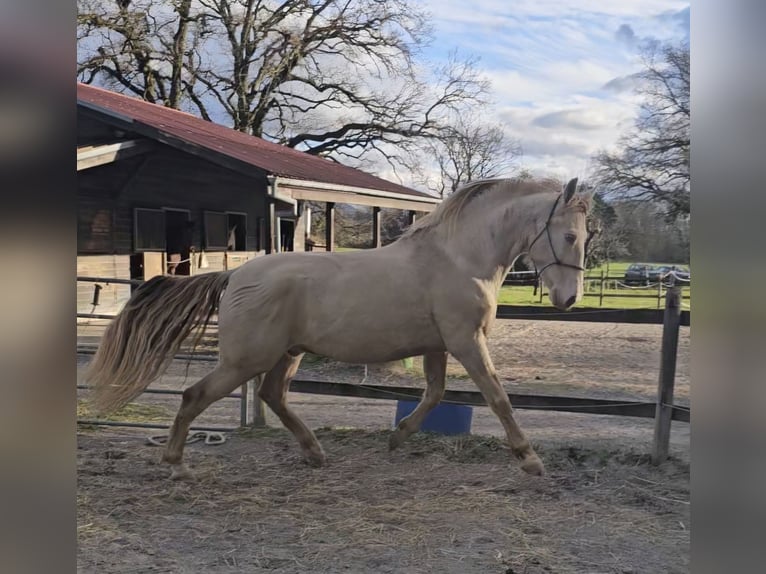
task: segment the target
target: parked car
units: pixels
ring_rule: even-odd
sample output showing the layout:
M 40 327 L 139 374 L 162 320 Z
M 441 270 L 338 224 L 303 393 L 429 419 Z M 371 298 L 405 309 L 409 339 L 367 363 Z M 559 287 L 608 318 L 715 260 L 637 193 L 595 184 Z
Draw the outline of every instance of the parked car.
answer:
M 658 268 L 660 272 L 660 276 L 666 286 L 673 285 L 673 284 L 681 286 L 688 285 L 690 284 L 690 271 L 686 268 L 672 265 L 670 266 L 663 266 Z
M 652 282 L 657 280 L 658 274 L 658 268 L 652 265 L 640 263 L 636 263 L 629 266 L 626 270 L 624 276 L 624 283 L 627 285 L 647 285 Z
M 690 273 L 688 268 L 672 265 L 660 266 L 642 263 L 637 263 L 629 266 L 624 275 L 624 283 L 627 285 L 640 285 L 644 286 L 656 283 L 662 281 L 667 286 L 672 284 L 681 285 L 690 285 Z

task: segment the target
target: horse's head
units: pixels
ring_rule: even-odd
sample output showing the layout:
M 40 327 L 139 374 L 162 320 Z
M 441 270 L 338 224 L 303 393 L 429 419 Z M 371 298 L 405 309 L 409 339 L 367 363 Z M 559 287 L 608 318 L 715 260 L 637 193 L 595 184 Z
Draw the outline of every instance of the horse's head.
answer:
M 544 284 L 548 287 L 550 302 L 559 309 L 565 310 L 571 307 L 581 299 L 583 289 L 584 253 L 587 236 L 586 219 L 590 206 L 590 195 L 576 195 L 577 177 L 567 184 L 564 191 L 555 201 L 545 215 L 547 219 L 530 244 L 529 255 L 535 265 Z

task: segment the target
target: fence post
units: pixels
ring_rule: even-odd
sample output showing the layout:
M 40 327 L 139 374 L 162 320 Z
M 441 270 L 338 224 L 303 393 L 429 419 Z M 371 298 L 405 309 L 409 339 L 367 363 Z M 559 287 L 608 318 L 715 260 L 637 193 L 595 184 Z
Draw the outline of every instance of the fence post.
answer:
M 662 276 L 660 275 L 658 279 L 657 303 L 657 305 L 658 310 L 661 306 L 662 298 L 662 292 L 663 282 L 664 280 Z
M 602 268 L 601 272 L 600 283 L 600 291 L 599 306 L 601 307 L 603 306 L 604 290 L 604 282 L 605 280 L 604 271 Z
M 241 387 L 240 414 L 240 426 L 245 427 L 249 426 L 258 427 L 266 426 L 264 403 L 257 395 L 257 391 L 258 385 L 255 379 L 251 379 Z
M 543 301 L 543 294 L 544 286 L 540 277 L 538 277 L 539 289 L 539 302 L 542 303 Z
M 670 287 L 666 293 L 661 353 L 661 358 L 656 409 L 652 458 L 652 464 L 657 465 L 667 459 L 669 451 L 669 444 L 673 407 L 673 399 L 681 309 L 681 293 L 679 287 Z

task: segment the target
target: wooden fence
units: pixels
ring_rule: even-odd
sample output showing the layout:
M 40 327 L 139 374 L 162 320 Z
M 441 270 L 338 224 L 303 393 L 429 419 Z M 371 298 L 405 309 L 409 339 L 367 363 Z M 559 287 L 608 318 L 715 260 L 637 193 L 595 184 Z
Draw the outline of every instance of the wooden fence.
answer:
M 598 306 L 603 307 L 605 298 L 610 299 L 616 298 L 635 299 L 654 299 L 657 303 L 657 308 L 661 309 L 668 289 L 672 287 L 680 287 L 682 300 L 690 300 L 689 287 L 690 283 L 671 274 L 653 279 L 642 280 L 637 284 L 626 284 L 624 276 L 608 276 L 603 271 L 598 275 L 585 276 L 583 298 L 599 298 Z M 539 303 L 543 302 L 547 294 L 535 273 L 530 271 L 509 273 L 504 280 L 503 286 L 532 286 L 539 299 Z
M 645 309 L 587 309 L 562 312 L 554 308 L 530 306 L 498 305 L 497 319 L 511 319 L 653 324 L 663 325 L 663 332 L 657 394 L 657 400 L 652 402 L 628 401 L 508 393 L 514 408 L 639 417 L 655 419 L 655 425 L 652 458 L 653 463 L 658 464 L 668 457 L 671 420 L 690 423 L 690 408 L 673 405 L 679 326 L 690 326 L 690 312 L 681 309 L 681 291 L 679 287 L 670 287 L 665 293 L 665 310 Z M 424 391 L 418 388 L 303 380 L 293 379 L 290 388 L 291 392 L 386 400 L 419 399 Z M 241 393 L 232 393 L 228 398 L 240 400 L 240 426 L 265 425 L 262 401 L 256 399 L 254 380 L 241 387 Z M 474 391 L 459 391 L 447 390 L 443 402 L 465 405 L 486 406 L 486 401 L 481 393 Z M 168 425 L 149 423 L 136 423 L 89 419 L 79 419 L 78 424 L 139 427 L 167 429 Z M 217 361 L 215 356 L 202 354 L 182 355 L 175 358 L 193 361 Z M 78 277 L 78 281 L 97 283 L 128 281 L 104 278 Z M 77 313 L 78 318 L 110 319 L 111 315 L 91 313 Z M 148 388 L 146 394 L 181 394 L 183 391 L 154 389 Z M 96 351 L 94 346 L 78 346 L 77 354 L 91 354 Z M 207 430 L 230 431 L 235 429 L 218 427 L 193 427 L 192 430 Z M 79 390 L 88 388 L 78 384 Z

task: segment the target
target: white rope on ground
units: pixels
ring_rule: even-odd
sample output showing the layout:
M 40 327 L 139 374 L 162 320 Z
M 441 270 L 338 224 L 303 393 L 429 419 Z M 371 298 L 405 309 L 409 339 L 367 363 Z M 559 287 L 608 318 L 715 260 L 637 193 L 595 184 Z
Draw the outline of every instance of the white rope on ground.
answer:
M 222 444 L 226 441 L 226 437 L 224 433 L 216 431 L 191 431 L 188 433 L 185 443 L 189 444 L 204 440 L 204 444 L 211 446 L 217 446 Z M 163 446 L 167 443 L 168 435 L 160 435 L 156 436 L 151 436 L 146 439 L 147 444 L 155 446 Z

